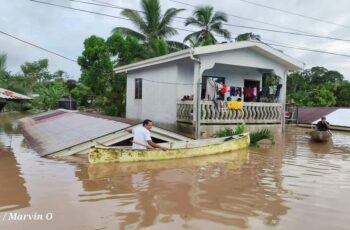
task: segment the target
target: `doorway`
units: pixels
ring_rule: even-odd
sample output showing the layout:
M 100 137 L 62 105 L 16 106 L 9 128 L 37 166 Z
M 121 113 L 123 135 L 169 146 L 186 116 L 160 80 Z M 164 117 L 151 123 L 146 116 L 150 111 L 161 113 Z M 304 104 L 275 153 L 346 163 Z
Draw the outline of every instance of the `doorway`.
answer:
M 260 81 L 256 80 L 244 80 L 244 101 L 247 102 L 253 102 L 257 100 L 257 98 L 260 88 Z

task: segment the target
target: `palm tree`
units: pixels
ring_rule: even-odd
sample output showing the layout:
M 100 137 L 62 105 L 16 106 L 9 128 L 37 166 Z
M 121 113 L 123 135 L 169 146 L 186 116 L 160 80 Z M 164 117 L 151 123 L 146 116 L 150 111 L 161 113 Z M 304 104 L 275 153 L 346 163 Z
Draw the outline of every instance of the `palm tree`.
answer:
M 7 58 L 6 54 L 0 54 L 0 72 L 2 72 L 6 70 L 6 62 Z
M 245 34 L 241 34 L 236 37 L 235 40 L 235 41 L 239 42 L 237 41 L 244 41 L 255 40 L 260 41 L 261 39 L 260 35 L 259 35 L 252 33 L 243 33 Z
M 196 41 L 195 44 L 205 45 L 218 43 L 213 33 L 223 36 L 225 39 L 229 40 L 231 37 L 230 32 L 227 30 L 222 28 L 224 22 L 228 21 L 226 13 L 220 11 L 214 12 L 213 7 L 209 6 L 205 6 L 203 7 L 199 7 L 195 9 L 193 13 L 194 17 L 187 18 L 185 22 L 185 26 L 191 25 L 200 27 L 201 29 L 200 31 L 194 32 L 185 37 L 184 42 L 192 41 Z
M 145 44 L 149 44 L 153 43 L 158 40 L 162 39 L 166 39 L 178 33 L 174 28 L 170 26 L 171 23 L 179 12 L 183 11 L 185 9 L 179 9 L 173 8 L 167 9 L 163 16 L 161 13 L 161 9 L 160 4 L 158 0 L 141 0 L 141 4 L 142 10 L 141 15 L 137 10 L 127 9 L 123 10 L 121 14 L 131 20 L 136 27 L 137 27 L 138 31 L 133 30 L 125 27 L 117 27 L 112 30 L 113 33 L 117 32 L 121 32 L 125 36 L 132 36 L 136 38 Z M 166 40 L 170 50 L 188 48 L 185 44 L 179 42 Z

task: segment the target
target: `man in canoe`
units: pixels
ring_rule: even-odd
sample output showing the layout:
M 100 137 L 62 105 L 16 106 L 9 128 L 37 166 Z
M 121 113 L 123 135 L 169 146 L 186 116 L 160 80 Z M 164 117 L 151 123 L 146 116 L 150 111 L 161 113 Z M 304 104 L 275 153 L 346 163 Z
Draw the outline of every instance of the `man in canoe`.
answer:
M 132 130 L 133 138 L 133 142 L 132 149 L 143 150 L 141 149 L 146 149 L 159 148 L 163 150 L 167 150 L 167 148 L 161 146 L 153 142 L 151 138 L 150 131 L 153 125 L 151 120 L 147 119 L 143 121 L 143 125 L 135 128 Z
M 318 122 L 317 125 L 317 130 L 320 131 L 328 131 L 330 128 L 330 124 L 326 121 L 326 117 L 322 117 L 321 119 L 322 120 Z

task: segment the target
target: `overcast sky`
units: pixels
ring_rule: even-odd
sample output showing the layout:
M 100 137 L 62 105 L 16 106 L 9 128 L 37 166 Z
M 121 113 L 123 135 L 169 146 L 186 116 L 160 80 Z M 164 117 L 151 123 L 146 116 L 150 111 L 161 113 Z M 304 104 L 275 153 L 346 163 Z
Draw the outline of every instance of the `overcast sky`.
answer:
M 91 14 L 42 4 L 25 0 L 2 0 L 0 8 L 0 30 L 65 56 L 76 60 L 83 50 L 83 40 L 94 34 L 106 38 L 110 35 L 112 29 L 118 26 L 133 27 L 129 21 Z M 259 7 L 239 0 L 194 0 L 190 1 L 177 0 L 195 5 L 213 5 L 214 9 L 223 11 L 230 15 L 228 23 L 232 24 L 278 30 L 289 30 L 252 21 L 241 19 L 233 16 L 243 17 L 313 34 L 332 37 L 336 37 L 350 40 L 350 0 L 339 0 L 335 1 L 327 0 L 248 0 L 253 2 L 276 8 L 283 9 L 311 17 L 317 18 L 334 23 L 326 23 Z M 7 68 L 14 73 L 20 71 L 20 65 L 26 62 L 30 62 L 45 58 L 49 59 L 50 71 L 55 71 L 60 69 L 65 71 L 73 78 L 78 79 L 80 75 L 80 69 L 77 63 L 58 57 L 18 41 L 12 38 L 0 34 L 0 53 L 7 53 Z M 350 42 L 282 34 L 256 30 L 233 27 L 226 27 L 234 37 L 241 33 L 252 32 L 260 35 L 265 42 L 279 42 L 293 46 L 322 50 L 329 52 L 350 55 Z M 307 69 L 316 66 L 323 66 L 331 70 L 336 70 L 342 73 L 350 81 L 350 57 L 344 57 L 279 47 L 283 52 L 305 63 Z M 83 4 L 66 0 L 38 0 L 52 3 L 111 15 L 120 16 L 121 10 Z M 168 0 L 160 0 L 162 10 L 172 7 L 187 9 L 178 16 L 185 17 L 192 15 L 193 8 Z M 140 10 L 140 0 L 98 0 L 119 6 Z M 174 40 L 182 41 L 188 32 L 179 31 L 179 35 L 175 36 Z M 183 28 L 183 22 L 175 21 L 172 26 Z M 81 0 L 86 2 L 97 3 L 92 0 Z M 195 30 L 192 26 L 186 29 Z

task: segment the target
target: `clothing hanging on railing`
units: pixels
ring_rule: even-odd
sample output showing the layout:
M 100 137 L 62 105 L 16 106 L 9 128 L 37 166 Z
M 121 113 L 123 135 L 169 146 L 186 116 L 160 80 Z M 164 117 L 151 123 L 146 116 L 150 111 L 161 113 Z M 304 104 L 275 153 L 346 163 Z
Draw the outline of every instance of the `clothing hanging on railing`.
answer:
M 228 101 L 227 103 L 227 107 L 228 109 L 241 110 L 243 109 L 243 102 L 239 101 Z
M 268 86 L 264 86 L 263 88 L 262 86 L 262 96 L 264 97 L 268 97 L 270 95 L 269 91 L 269 87 Z
M 230 88 L 230 96 L 236 96 L 237 95 L 236 92 L 236 87 L 232 86 Z
M 211 100 L 215 99 L 216 93 L 216 85 L 214 81 L 209 79 L 208 77 L 207 81 L 206 90 L 207 99 L 210 100 Z
M 275 95 L 275 97 L 279 97 L 280 96 L 280 92 L 282 87 L 282 84 L 279 84 L 277 87 Z
M 221 100 L 214 100 L 215 109 L 219 112 L 222 113 L 227 111 L 227 106 L 225 101 Z

